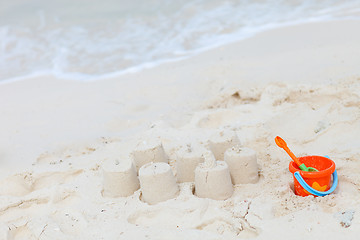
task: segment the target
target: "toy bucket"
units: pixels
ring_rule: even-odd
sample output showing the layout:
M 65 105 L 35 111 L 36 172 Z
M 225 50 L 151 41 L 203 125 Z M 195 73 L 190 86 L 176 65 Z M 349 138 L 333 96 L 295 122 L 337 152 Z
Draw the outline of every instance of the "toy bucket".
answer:
M 309 172 L 301 171 L 297 165 L 292 161 L 290 162 L 289 167 L 290 172 L 293 174 L 294 180 L 294 186 L 295 194 L 301 196 L 306 196 L 310 195 L 317 196 L 324 196 L 329 194 L 334 191 L 338 184 L 338 180 L 337 173 L 335 169 L 335 163 L 330 159 L 326 157 L 318 156 L 305 156 L 299 158 L 300 162 L 304 163 L 307 167 L 311 167 L 316 168 L 319 172 Z M 331 188 L 331 174 L 333 177 L 333 182 Z

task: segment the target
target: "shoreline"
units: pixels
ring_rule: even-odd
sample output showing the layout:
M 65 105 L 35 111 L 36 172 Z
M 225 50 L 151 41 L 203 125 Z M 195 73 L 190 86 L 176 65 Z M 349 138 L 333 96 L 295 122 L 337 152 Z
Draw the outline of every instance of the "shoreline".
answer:
M 60 79 L 67 81 L 84 82 L 102 81 L 105 79 L 110 79 L 117 78 L 131 74 L 138 73 L 160 67 L 164 64 L 176 63 L 187 60 L 202 54 L 213 51 L 220 48 L 223 48 L 229 45 L 240 43 L 249 39 L 257 38 L 257 35 L 267 34 L 276 31 L 285 31 L 290 28 L 295 28 L 309 25 L 326 24 L 332 24 L 340 22 L 355 22 L 360 21 L 360 18 L 352 17 L 348 18 L 338 19 L 304 20 L 301 20 L 288 23 L 278 24 L 273 27 L 266 27 L 261 30 L 255 31 L 248 36 L 236 39 L 226 41 L 222 43 L 191 51 L 184 56 L 180 56 L 176 58 L 163 59 L 159 59 L 151 62 L 147 62 L 124 69 L 118 71 L 106 73 L 98 75 L 88 75 L 84 73 L 72 72 L 74 73 L 54 73 L 50 70 L 47 70 L 30 73 L 26 75 L 14 77 L 7 79 L 0 80 L 0 85 L 7 84 L 19 81 L 24 81 L 29 79 L 47 76 L 52 76 L 53 78 Z

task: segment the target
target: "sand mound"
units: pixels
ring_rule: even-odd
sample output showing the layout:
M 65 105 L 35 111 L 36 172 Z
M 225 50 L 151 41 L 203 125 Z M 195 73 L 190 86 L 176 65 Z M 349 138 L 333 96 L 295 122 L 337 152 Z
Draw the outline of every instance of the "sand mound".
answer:
M 196 112 L 188 123 L 180 127 L 163 124 L 154 125 L 145 133 L 130 136 L 125 139 L 101 139 L 90 146 L 80 147 L 71 146 L 58 152 L 44 153 L 29 171 L 16 174 L 0 181 L 0 235 L 2 239 L 134 239 L 197 239 L 229 239 L 243 237 L 266 239 L 278 236 L 291 237 L 291 233 L 282 229 L 296 229 L 299 238 L 324 236 L 339 237 L 344 233 L 355 236 L 359 233 L 357 213 L 359 212 L 360 170 L 359 156 L 360 141 L 352 141 L 360 136 L 360 79 L 339 84 L 314 86 L 306 85 L 290 86 L 283 84 L 272 84 L 250 90 L 231 88 L 205 103 L 203 108 Z M 181 152 L 190 145 L 200 150 L 211 149 L 211 137 L 220 131 L 229 131 L 237 137 L 242 145 L 256 150 L 260 180 L 246 184 L 237 184 L 231 197 L 220 201 L 195 196 L 194 182 L 178 183 L 179 193 L 157 203 L 150 205 L 141 200 L 142 189 L 127 197 L 107 197 L 102 194 L 104 177 L 102 167 L 108 161 L 128 161 L 140 141 L 159 140 L 168 159 L 171 171 L 176 176 L 176 162 Z M 292 177 L 288 170 L 289 157 L 273 143 L 276 135 L 284 136 L 296 155 L 329 155 L 336 163 L 340 184 L 333 194 L 323 197 L 301 197 L 294 195 Z

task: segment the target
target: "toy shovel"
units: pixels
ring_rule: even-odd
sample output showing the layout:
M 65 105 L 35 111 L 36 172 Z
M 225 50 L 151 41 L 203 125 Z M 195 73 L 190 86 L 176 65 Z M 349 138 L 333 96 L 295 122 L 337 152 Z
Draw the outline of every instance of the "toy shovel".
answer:
M 283 148 L 294 161 L 302 171 L 311 172 L 317 172 L 319 171 L 315 168 L 311 167 L 306 167 L 304 163 L 301 163 L 297 157 L 293 154 L 287 146 L 286 142 L 280 137 L 278 135 L 275 139 L 275 143 L 281 148 Z

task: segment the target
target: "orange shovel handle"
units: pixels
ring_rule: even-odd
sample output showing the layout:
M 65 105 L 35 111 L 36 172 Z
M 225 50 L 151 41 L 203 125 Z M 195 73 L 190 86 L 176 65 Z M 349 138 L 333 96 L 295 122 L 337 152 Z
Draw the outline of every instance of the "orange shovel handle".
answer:
M 280 137 L 278 135 L 275 139 L 276 144 L 281 148 L 283 148 L 294 161 L 298 166 L 302 165 L 302 164 L 298 159 L 290 150 L 287 146 L 286 142 Z
M 301 166 L 302 164 L 296 156 L 292 153 L 288 147 L 284 147 L 286 148 L 283 148 L 294 161 L 300 168 L 300 164 Z

